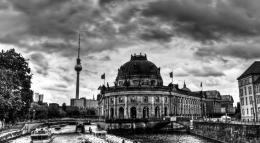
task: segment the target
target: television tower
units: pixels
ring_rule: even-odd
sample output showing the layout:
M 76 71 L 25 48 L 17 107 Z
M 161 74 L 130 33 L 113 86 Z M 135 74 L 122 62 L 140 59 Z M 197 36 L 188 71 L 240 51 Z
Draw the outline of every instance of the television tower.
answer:
M 82 69 L 80 55 L 80 34 L 79 32 L 78 46 L 78 56 L 76 62 L 77 62 L 75 66 L 75 70 L 77 73 L 76 90 L 76 99 L 79 99 L 79 78 L 80 72 Z

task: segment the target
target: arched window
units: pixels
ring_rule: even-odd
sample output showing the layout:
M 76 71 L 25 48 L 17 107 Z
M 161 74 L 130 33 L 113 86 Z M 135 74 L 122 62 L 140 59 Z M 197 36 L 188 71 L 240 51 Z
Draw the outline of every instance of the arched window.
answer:
M 114 115 L 114 109 L 112 107 L 110 110 L 110 118 L 113 119 Z
M 149 118 L 149 108 L 148 107 L 144 107 L 143 110 L 143 118 Z
M 158 106 L 155 108 L 155 117 L 158 118 L 160 117 L 160 110 Z
M 164 115 L 167 116 L 168 114 L 167 107 L 165 107 L 164 110 Z
M 125 108 L 121 107 L 119 109 L 119 119 L 124 119 L 124 109 Z
M 135 107 L 131 107 L 130 112 L 130 117 L 134 119 L 135 117 L 136 119 L 136 108 Z

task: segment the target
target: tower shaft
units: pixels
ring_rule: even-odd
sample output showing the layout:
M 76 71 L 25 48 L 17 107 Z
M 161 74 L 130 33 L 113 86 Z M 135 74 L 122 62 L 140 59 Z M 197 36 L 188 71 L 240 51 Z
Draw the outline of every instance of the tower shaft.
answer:
M 76 88 L 76 99 L 79 99 L 79 79 L 80 73 L 81 72 L 77 71 L 77 75 Z

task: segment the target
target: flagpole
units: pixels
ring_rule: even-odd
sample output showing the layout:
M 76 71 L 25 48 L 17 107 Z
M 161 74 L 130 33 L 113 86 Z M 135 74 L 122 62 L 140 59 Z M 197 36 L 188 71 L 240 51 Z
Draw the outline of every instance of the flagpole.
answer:
M 106 86 L 106 76 L 105 74 L 104 82 L 104 86 Z
M 172 85 L 173 83 L 173 69 L 172 72 L 172 78 L 171 76 L 172 80 Z

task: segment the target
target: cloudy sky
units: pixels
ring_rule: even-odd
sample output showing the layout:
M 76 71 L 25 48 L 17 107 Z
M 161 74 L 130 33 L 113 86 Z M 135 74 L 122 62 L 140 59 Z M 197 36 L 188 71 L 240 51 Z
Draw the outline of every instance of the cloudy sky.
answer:
M 146 53 L 149 60 L 155 63 L 160 69 L 166 86 L 170 81 L 169 72 L 174 70 L 174 82 L 182 86 L 184 79 L 189 88 L 195 91 L 200 89 L 200 82 L 203 82 L 203 90 L 218 90 L 223 94 L 231 94 L 237 103 L 238 99 L 237 77 L 254 61 L 260 59 L 260 0 L 254 0 L 0 0 L 0 49 L 6 49 L 14 48 L 28 59 L 33 74 L 32 89 L 45 95 L 44 100 L 50 102 L 65 103 L 69 104 L 70 98 L 75 97 L 76 74 L 74 70 L 77 53 L 77 33 L 81 30 L 81 56 L 83 69 L 80 76 L 80 97 L 91 98 L 98 93 L 97 88 L 103 82 L 99 76 L 105 72 L 107 80 L 110 84 L 115 80 L 119 66 L 127 62 L 133 53 Z

